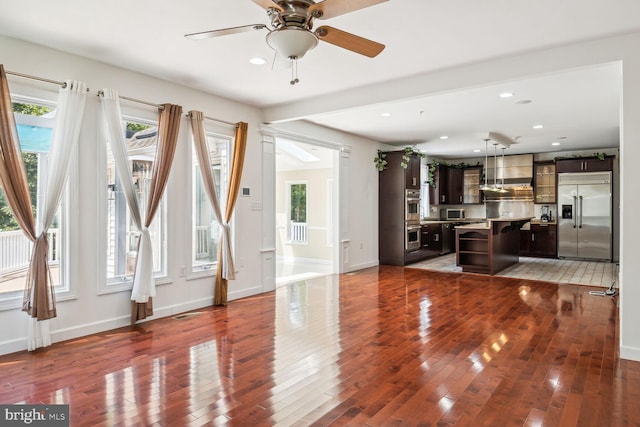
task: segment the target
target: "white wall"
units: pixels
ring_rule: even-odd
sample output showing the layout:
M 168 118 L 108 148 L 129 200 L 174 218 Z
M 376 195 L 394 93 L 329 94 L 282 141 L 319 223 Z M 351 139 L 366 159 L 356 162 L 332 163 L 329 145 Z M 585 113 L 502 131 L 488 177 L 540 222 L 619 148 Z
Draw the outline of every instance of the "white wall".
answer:
M 121 95 L 155 103 L 169 102 L 182 105 L 184 111 L 201 110 L 208 116 L 232 122 L 244 121 L 249 124 L 247 150 L 241 187 L 250 187 L 251 197 L 238 197 L 234 221 L 237 280 L 228 282 L 230 300 L 271 290 L 273 272 L 254 267 L 263 264 L 263 241 L 256 236 L 269 235 L 263 229 L 270 214 L 259 207 L 273 204 L 263 202 L 263 137 L 260 130 L 261 114 L 258 109 L 140 74 L 58 51 L 9 38 L 0 37 L 0 60 L 7 70 L 63 81 L 69 79 L 83 80 L 90 88 L 80 140 L 78 193 L 81 197 L 81 214 L 77 229 L 84 231 L 78 234 L 79 243 L 73 265 L 77 273 L 74 277 L 76 298 L 58 303 L 58 317 L 52 320 L 51 327 L 54 342 L 127 325 L 130 317 L 129 291 L 98 295 L 99 284 L 104 281 L 99 253 L 101 221 L 99 197 L 104 194 L 98 172 L 102 169 L 98 134 L 99 102 L 97 90 L 107 87 L 117 89 Z M 154 300 L 155 318 L 166 316 L 212 304 L 213 276 L 178 277 L 179 266 L 189 265 L 190 216 L 184 214 L 184 207 L 190 204 L 189 188 L 191 143 L 189 124 L 185 118 L 181 125 L 178 147 L 166 194 L 169 207 L 168 224 L 168 283 L 157 286 L 158 295 Z M 352 176 L 342 178 L 349 185 L 344 189 L 349 211 L 365 212 L 367 215 L 343 215 L 351 219 L 344 230 L 358 242 L 356 250 L 346 241 L 347 255 L 342 266 L 343 272 L 377 264 L 377 175 L 372 161 L 377 145 L 369 141 L 312 126 L 304 131 L 341 145 L 346 144 L 352 147 L 349 172 Z M 18 309 L 0 311 L 0 354 L 26 349 L 27 315 Z M 10 87 L 40 85 L 31 81 L 9 76 Z M 56 93 L 57 87 L 52 85 L 45 89 Z M 274 263 L 267 270 L 275 269 Z
M 102 261 L 97 254 L 102 243 L 99 231 L 104 225 L 100 223 L 99 198 L 104 194 L 97 171 L 104 169 L 97 154 L 101 149 L 98 136 L 99 102 L 96 91 L 105 87 L 116 88 L 122 95 L 156 103 L 169 102 L 182 105 L 185 112 L 192 109 L 203 111 L 207 115 L 232 122 L 245 121 L 249 123 L 248 145 L 242 187 L 252 187 L 252 198 L 239 198 L 237 204 L 236 227 L 238 234 L 236 249 L 239 259 L 237 280 L 230 282 L 230 299 L 262 292 L 260 271 L 249 267 L 259 262 L 258 242 L 242 237 L 260 235 L 261 231 L 260 213 L 247 208 L 250 202 L 261 197 L 260 190 L 261 151 L 259 147 L 259 132 L 260 110 L 135 73 L 46 48 L 6 38 L 0 38 L 0 59 L 7 70 L 58 80 L 75 79 L 85 81 L 91 89 L 87 101 L 80 141 L 78 180 L 81 210 L 79 221 L 74 227 L 83 231 L 78 235 L 79 250 L 70 262 L 76 273 L 73 284 L 77 289 L 77 298 L 58 303 L 58 317 L 53 320 L 51 326 L 54 342 L 128 324 L 127 319 L 130 305 L 128 292 L 98 295 L 98 285 L 106 279 L 100 275 Z M 187 209 L 172 209 L 168 219 L 168 267 L 169 283 L 157 286 L 158 296 L 154 299 L 155 318 L 211 304 L 213 292 L 213 277 L 192 278 L 178 277 L 178 265 L 189 265 L 190 216 Z M 187 205 L 189 184 L 190 134 L 187 119 L 182 122 L 176 157 L 166 193 L 169 207 L 183 207 Z M 17 309 L 0 312 L 0 354 L 26 348 L 27 315 Z M 37 85 L 32 81 L 9 76 L 10 87 Z M 52 84 L 49 90 L 58 91 Z
M 99 231 L 105 226 L 100 222 L 99 198 L 106 194 L 96 171 L 104 170 L 104 165 L 100 164 L 98 131 L 99 109 L 98 89 L 108 87 L 117 89 L 121 95 L 156 103 L 168 102 L 182 105 L 185 112 L 192 109 L 203 111 L 206 115 L 232 122 L 244 121 L 249 123 L 247 151 L 241 187 L 251 187 L 252 197 L 238 199 L 235 220 L 238 279 L 229 283 L 229 295 L 231 299 L 262 292 L 262 278 L 259 270 L 250 267 L 259 263 L 259 240 L 252 238 L 262 233 L 261 212 L 250 210 L 250 202 L 261 199 L 261 155 L 259 125 L 261 116 L 258 109 L 125 70 L 39 46 L 0 37 L 0 60 L 7 70 L 58 80 L 76 79 L 86 82 L 90 88 L 80 140 L 78 193 L 81 199 L 81 212 L 75 228 L 83 231 L 78 234 L 79 245 L 71 262 L 76 271 L 74 282 L 78 298 L 58 303 L 58 317 L 51 322 L 52 338 L 57 341 L 128 324 L 130 303 L 129 292 L 123 292 L 98 295 L 98 285 L 106 279 L 101 274 L 99 250 L 102 244 Z M 186 118 L 182 121 L 177 151 L 166 194 L 170 210 L 168 218 L 168 269 L 169 283 L 157 286 L 158 294 L 154 301 L 156 318 L 211 304 L 213 292 L 213 277 L 178 277 L 178 266 L 190 264 L 190 216 L 184 214 L 184 207 L 190 204 L 189 192 L 182 189 L 189 188 L 191 143 L 189 125 Z M 26 348 L 27 315 L 18 309 L 0 311 L 0 354 Z M 32 81 L 9 76 L 10 87 L 43 85 Z M 57 86 L 49 85 L 46 89 L 57 93 Z
M 269 132 L 285 135 L 295 139 L 310 143 L 314 143 L 339 150 L 341 157 L 338 167 L 338 180 L 341 194 L 339 212 L 339 217 L 341 246 L 338 263 L 340 272 L 348 272 L 372 266 L 378 265 L 378 173 L 373 162 L 378 148 L 388 150 L 395 147 L 376 143 L 366 139 L 319 126 L 309 122 L 300 121 L 275 124 L 268 126 Z

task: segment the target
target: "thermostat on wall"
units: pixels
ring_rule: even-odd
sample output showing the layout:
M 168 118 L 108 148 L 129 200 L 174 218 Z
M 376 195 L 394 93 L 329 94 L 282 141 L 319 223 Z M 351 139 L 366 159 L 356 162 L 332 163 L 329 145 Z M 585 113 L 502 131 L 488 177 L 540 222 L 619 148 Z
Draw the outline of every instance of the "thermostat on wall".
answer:
M 240 195 L 245 196 L 250 196 L 250 188 L 245 187 L 243 188 L 242 189 L 242 194 Z

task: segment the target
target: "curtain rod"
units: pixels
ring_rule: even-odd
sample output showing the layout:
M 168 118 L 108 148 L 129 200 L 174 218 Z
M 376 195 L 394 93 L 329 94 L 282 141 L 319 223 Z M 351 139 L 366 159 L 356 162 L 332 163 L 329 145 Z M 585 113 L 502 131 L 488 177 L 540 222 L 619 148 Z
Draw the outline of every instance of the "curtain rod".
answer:
M 162 105 L 153 103 L 132 98 L 120 95 L 118 95 L 119 98 L 125 100 L 132 102 L 138 103 L 154 107 L 159 109 L 160 110 L 164 110 L 164 106 Z M 98 96 L 104 96 L 104 91 L 100 90 L 98 92 Z
M 161 105 L 157 104 L 132 98 L 119 95 L 119 98 L 129 101 L 138 103 L 155 107 L 159 109 L 159 110 L 163 110 L 165 108 Z M 238 124 L 231 122 L 206 116 L 204 116 L 205 119 L 214 121 L 230 125 L 238 128 Z M 101 90 L 98 91 L 98 96 L 103 96 L 104 92 Z M 190 117 L 189 113 L 185 116 Z
M 21 73 L 5 70 L 5 73 L 11 75 L 24 78 L 40 81 L 44 82 L 58 85 L 62 87 L 62 88 L 66 88 L 68 83 L 35 76 L 33 76 Z
M 221 123 L 227 124 L 236 127 L 238 127 L 238 124 L 236 123 L 231 122 L 219 119 L 214 118 L 207 116 L 203 116 L 203 118 L 208 120 L 215 121 Z M 191 117 L 191 113 L 187 113 L 186 116 L 187 117 Z

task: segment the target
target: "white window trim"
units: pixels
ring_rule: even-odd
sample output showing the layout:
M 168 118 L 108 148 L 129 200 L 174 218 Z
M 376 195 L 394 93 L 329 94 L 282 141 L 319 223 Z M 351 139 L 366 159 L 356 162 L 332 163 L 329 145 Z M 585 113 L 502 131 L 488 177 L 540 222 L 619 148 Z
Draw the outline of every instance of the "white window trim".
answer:
M 189 249 L 188 256 L 185 262 L 186 267 L 179 267 L 179 269 L 185 268 L 186 279 L 187 281 L 208 277 L 212 277 L 216 275 L 218 265 L 217 260 L 198 268 L 194 268 L 193 263 L 193 251 L 195 246 L 193 229 L 194 215 L 194 182 L 192 174 L 189 180 L 189 205 L 190 213 L 187 217 L 190 223 L 186 224 L 189 231 Z M 230 174 L 231 163 L 235 146 L 235 139 L 233 134 L 226 129 L 211 123 L 205 122 L 205 133 L 206 137 L 214 137 L 228 140 L 227 155 L 227 174 Z M 232 255 L 235 259 L 235 214 L 233 214 L 230 222 Z M 194 168 L 193 143 L 192 137 L 190 137 L 189 166 L 190 173 L 193 173 Z M 230 175 L 228 175 L 226 182 L 230 182 Z M 179 270 L 178 276 L 181 275 Z
M 77 260 L 78 252 L 79 232 L 78 227 L 71 227 L 67 224 L 79 224 L 79 188 L 78 184 L 79 178 L 78 168 L 79 164 L 77 153 L 71 157 L 69 175 L 65 189 L 63 193 L 61 205 L 63 209 L 61 215 L 61 219 L 63 232 L 60 236 L 62 240 L 62 247 L 64 251 L 59 267 L 62 287 L 56 287 L 54 291 L 57 303 L 77 298 L 78 282 L 78 263 L 70 261 Z M 18 102 L 49 106 L 57 108 L 59 94 L 56 87 L 49 87 L 48 90 L 33 87 L 23 84 L 11 82 L 11 97 L 12 102 Z M 0 293 L 0 311 L 22 309 L 24 290 Z
M 97 295 L 103 295 L 131 291 L 133 284 L 133 275 L 129 276 L 124 280 L 108 280 L 106 267 L 107 251 L 107 232 L 106 197 L 98 196 L 98 212 L 97 225 L 100 231 L 98 239 L 99 243 L 97 253 Z M 99 108 L 97 123 L 97 139 L 99 147 L 96 152 L 100 173 L 98 173 L 98 194 L 104 194 L 103 190 L 107 188 L 106 168 L 107 156 L 107 146 L 105 140 L 103 123 L 101 113 Z M 162 243 L 165 248 L 163 256 L 164 271 L 154 276 L 156 286 L 172 283 L 169 273 L 168 256 L 168 244 L 169 238 L 168 233 L 169 211 L 167 202 L 170 190 L 167 185 L 160 208 L 164 210 L 165 218 Z M 158 115 L 157 110 L 127 105 L 121 105 L 122 113 L 122 120 L 158 126 Z
M 308 191 L 309 189 L 308 180 L 286 180 L 285 183 L 285 198 L 286 196 L 285 205 L 285 218 L 286 222 L 285 224 L 286 236 L 287 240 L 284 243 L 288 245 L 308 245 L 308 234 L 307 238 L 304 242 L 292 241 L 291 238 L 291 229 L 290 224 L 291 220 L 289 216 L 291 208 L 291 185 L 302 184 L 306 185 L 307 191 L 307 196 L 305 202 L 306 206 L 307 218 L 307 231 L 309 228 L 309 223 L 308 219 L 309 209 L 309 197 Z

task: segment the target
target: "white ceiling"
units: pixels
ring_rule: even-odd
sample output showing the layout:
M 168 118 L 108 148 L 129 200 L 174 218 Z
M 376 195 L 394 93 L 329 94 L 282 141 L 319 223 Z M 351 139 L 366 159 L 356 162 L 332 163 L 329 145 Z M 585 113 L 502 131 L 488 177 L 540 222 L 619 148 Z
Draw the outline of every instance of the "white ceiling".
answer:
M 370 59 L 323 42 L 298 62 L 299 84 L 290 86 L 290 69 L 270 66 L 273 53 L 264 41 L 264 32 L 251 32 L 198 41 L 186 40 L 183 34 L 248 24 L 269 23 L 264 10 L 249 0 L 189 0 L 180 3 L 145 0 L 99 2 L 83 0 L 68 0 L 63 3 L 40 0 L 21 1 L 0 0 L 0 34 L 29 41 L 162 78 L 267 110 L 304 103 L 317 96 L 324 96 L 323 111 L 299 118 L 394 145 L 419 144 L 419 148 L 442 158 L 474 157 L 473 148 L 483 148 L 487 131 L 499 131 L 519 140 L 509 151 L 513 153 L 616 147 L 618 143 L 620 80 L 620 65 L 613 64 L 462 91 L 340 110 L 340 92 L 350 91 L 348 96 L 372 99 L 367 86 L 500 57 L 617 34 L 640 31 L 640 0 L 491 0 L 475 1 L 395 0 L 320 22 L 385 44 L 386 48 L 377 58 Z M 263 67 L 249 64 L 248 60 L 256 55 L 269 60 Z M 501 91 L 514 91 L 514 99 L 497 98 Z M 336 105 L 324 105 L 328 94 L 334 94 Z M 551 142 L 563 137 L 561 147 L 551 147 Z M 392 112 L 392 117 L 380 118 L 381 112 Z M 532 130 L 533 124 L 544 124 L 544 129 Z M 439 140 L 440 135 L 449 135 L 449 140 Z M 527 99 L 530 104 L 516 104 Z

